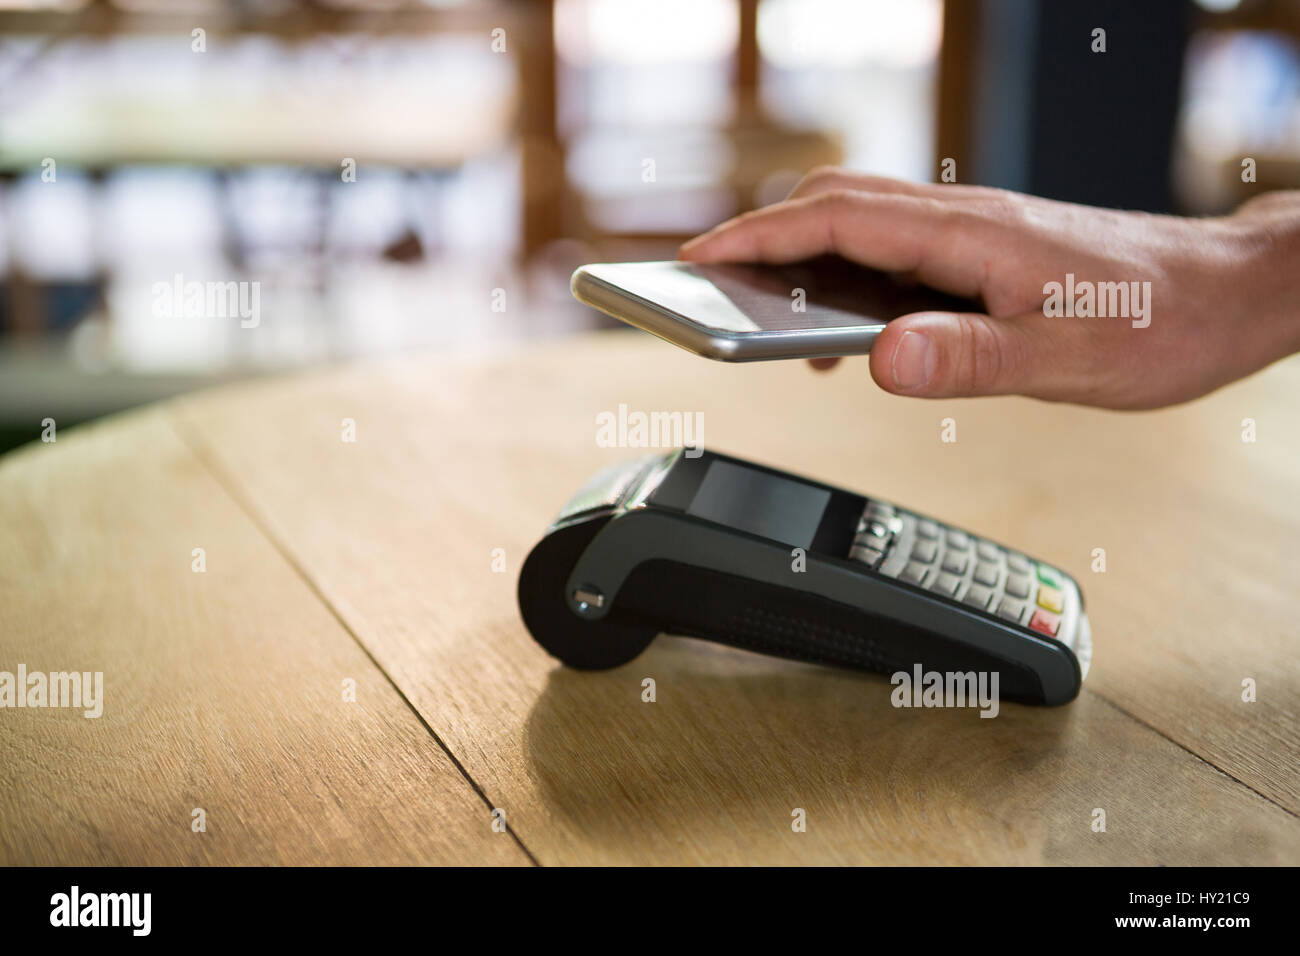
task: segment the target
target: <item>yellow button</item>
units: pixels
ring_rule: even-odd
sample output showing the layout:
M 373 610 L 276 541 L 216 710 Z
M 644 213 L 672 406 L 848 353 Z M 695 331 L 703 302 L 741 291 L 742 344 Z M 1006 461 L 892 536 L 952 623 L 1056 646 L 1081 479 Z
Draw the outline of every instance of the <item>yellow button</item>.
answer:
M 1063 596 L 1061 591 L 1053 587 L 1041 585 L 1038 591 L 1037 602 L 1040 607 L 1057 614 L 1063 612 Z

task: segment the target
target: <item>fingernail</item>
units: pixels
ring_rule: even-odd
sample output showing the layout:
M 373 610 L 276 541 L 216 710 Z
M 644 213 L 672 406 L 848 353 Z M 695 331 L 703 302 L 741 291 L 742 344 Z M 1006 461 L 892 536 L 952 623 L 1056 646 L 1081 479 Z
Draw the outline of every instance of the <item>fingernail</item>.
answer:
M 895 385 L 902 389 L 916 389 L 928 384 L 934 372 L 936 358 L 934 349 L 926 336 L 919 332 L 905 331 L 895 350 L 892 361 L 892 372 Z
M 689 253 L 693 249 L 699 246 L 710 233 L 705 233 L 688 240 L 679 247 L 679 257 L 683 254 Z

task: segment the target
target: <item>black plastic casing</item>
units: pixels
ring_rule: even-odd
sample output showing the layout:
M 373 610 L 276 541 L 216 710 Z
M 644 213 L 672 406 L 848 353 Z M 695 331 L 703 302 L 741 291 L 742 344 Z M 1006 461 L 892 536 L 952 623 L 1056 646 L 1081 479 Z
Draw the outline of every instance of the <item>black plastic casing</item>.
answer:
M 888 673 L 911 670 L 998 672 L 1001 698 L 1052 705 L 1070 702 L 1082 686 L 1079 660 L 1065 643 L 1008 623 L 881 574 L 846 558 L 866 497 L 802 478 L 796 480 L 831 492 L 822 521 L 804 552 L 804 569 L 795 573 L 792 546 L 692 515 L 686 510 L 710 462 L 720 459 L 781 477 L 795 477 L 754 463 L 707 451 L 694 458 L 681 451 L 636 460 L 600 472 L 570 501 L 525 561 L 517 587 L 521 614 L 533 637 L 550 653 L 569 666 L 588 669 L 612 668 L 636 658 L 659 633 L 683 634 L 780 657 L 833 666 Z M 601 607 L 575 599 L 575 593 L 602 595 Z

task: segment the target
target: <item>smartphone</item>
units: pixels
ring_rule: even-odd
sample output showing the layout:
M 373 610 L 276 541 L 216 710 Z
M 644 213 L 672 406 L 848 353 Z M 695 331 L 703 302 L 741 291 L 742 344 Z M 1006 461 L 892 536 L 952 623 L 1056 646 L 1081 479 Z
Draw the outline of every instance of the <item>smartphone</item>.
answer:
M 1020 551 L 896 504 L 711 451 L 691 458 L 680 450 L 619 463 L 598 473 L 575 494 L 528 556 L 519 574 L 518 599 L 524 623 L 543 648 L 566 664 L 583 670 L 616 667 L 637 657 L 661 631 L 700 638 L 780 657 L 868 671 L 963 673 L 999 674 L 1002 697 L 1046 705 L 1064 704 L 1077 696 L 1091 661 L 1091 632 L 1080 587 L 1067 573 Z
M 980 304 L 907 282 L 898 276 L 862 267 L 832 255 L 788 265 L 730 264 L 699 264 L 676 261 L 589 264 L 574 271 L 570 290 L 580 302 L 706 358 L 735 362 L 858 355 L 867 353 L 889 320 L 918 311 L 984 311 Z

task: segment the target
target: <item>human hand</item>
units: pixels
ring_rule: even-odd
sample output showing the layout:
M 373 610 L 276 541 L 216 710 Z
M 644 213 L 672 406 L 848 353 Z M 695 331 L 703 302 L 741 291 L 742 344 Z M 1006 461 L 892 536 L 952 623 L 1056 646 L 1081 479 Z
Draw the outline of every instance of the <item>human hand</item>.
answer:
M 869 267 L 908 274 L 941 291 L 982 300 L 987 313 L 916 313 L 890 322 L 870 352 L 873 379 L 889 393 L 932 398 L 1012 394 L 1112 408 L 1145 409 L 1191 400 L 1300 350 L 1300 192 L 1265 194 L 1225 218 L 1195 219 L 1102 209 L 1053 201 L 985 187 L 910 183 L 827 168 L 810 172 L 785 201 L 740 216 L 683 245 L 680 258 L 698 262 L 740 261 L 786 263 L 832 252 Z M 1070 289 L 1093 286 L 1103 307 L 1129 314 L 1102 318 L 1044 314 L 1048 282 Z M 1123 310 L 1121 290 L 1135 293 Z M 814 360 L 823 369 L 839 360 Z M 1126 291 L 1101 283 L 1125 283 Z

